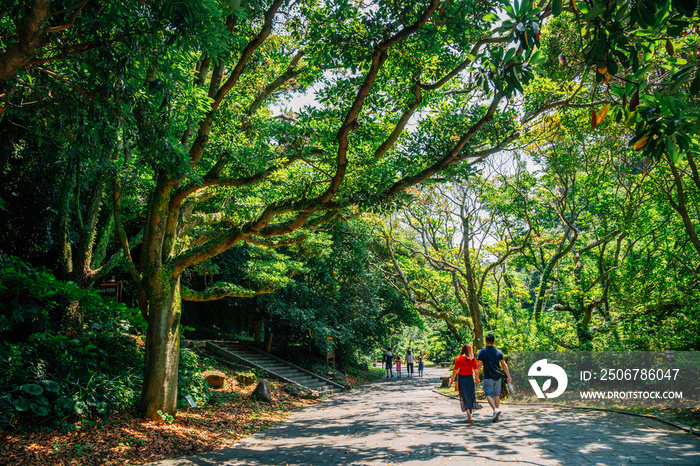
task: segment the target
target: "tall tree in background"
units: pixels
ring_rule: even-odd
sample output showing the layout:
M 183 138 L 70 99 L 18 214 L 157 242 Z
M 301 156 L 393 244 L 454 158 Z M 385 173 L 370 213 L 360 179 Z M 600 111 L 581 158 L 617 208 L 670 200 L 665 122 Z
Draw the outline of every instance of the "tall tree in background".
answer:
M 456 300 L 474 338 L 475 348 L 484 347 L 483 335 L 487 317 L 487 307 L 483 298 L 484 286 L 509 258 L 526 247 L 532 231 L 528 211 L 528 199 L 520 186 L 523 166 L 510 168 L 514 173 L 499 174 L 493 167 L 478 168 L 479 174 L 467 174 L 461 182 L 423 188 L 416 195 L 416 200 L 393 218 L 404 233 L 400 236 L 384 228 L 382 234 L 392 254 L 389 270 L 384 275 L 395 283 L 413 303 L 426 302 L 439 309 L 445 305 L 442 299 L 434 299 L 434 293 L 421 292 L 426 283 L 420 275 L 413 274 L 410 281 L 401 264 L 396 260 L 393 248 L 402 248 L 404 254 L 421 257 L 428 268 L 447 277 L 442 280 L 450 285 L 452 297 L 447 302 Z M 402 236 L 408 236 L 410 242 L 401 240 Z
M 561 114 L 557 122 L 562 130 L 546 131 L 539 140 L 527 147 L 542 171 L 537 178 L 537 202 L 533 202 L 533 215 L 534 237 L 525 250 L 523 256 L 536 271 L 538 280 L 532 317 L 538 323 L 548 302 L 552 310 L 569 312 L 573 320 L 578 339 L 577 347 L 586 348 L 591 342 L 590 327 L 594 312 L 600 312 L 604 319 L 610 320 L 609 294 L 615 274 L 637 242 L 646 236 L 637 227 L 636 215 L 649 200 L 649 177 L 655 165 L 639 160 L 632 150 L 620 146 L 622 135 L 618 132 L 621 128 L 613 123 L 607 124 L 604 131 L 593 135 L 577 127 L 582 115 L 580 110 L 570 110 Z M 539 331 L 548 331 L 540 326 Z

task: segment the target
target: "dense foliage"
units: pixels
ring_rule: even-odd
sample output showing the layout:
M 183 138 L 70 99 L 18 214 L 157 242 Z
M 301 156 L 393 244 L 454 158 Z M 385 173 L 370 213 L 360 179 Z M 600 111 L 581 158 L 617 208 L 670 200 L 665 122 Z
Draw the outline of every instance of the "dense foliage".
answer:
M 499 336 L 503 348 L 523 350 L 631 350 L 700 350 L 698 335 L 698 268 L 700 252 L 692 246 L 692 230 L 684 228 L 684 216 L 676 208 L 679 201 L 669 163 L 642 159 L 619 143 L 625 129 L 610 122 L 602 133 L 579 129 L 581 111 L 560 112 L 556 117 L 560 128 L 554 132 L 544 126 L 529 145 L 514 153 L 516 162 L 494 163 L 466 176 L 462 182 L 424 188 L 416 193 L 416 202 L 377 223 L 377 235 L 385 240 L 392 255 L 384 255 L 384 272 L 419 309 L 444 310 L 443 319 L 468 328 L 470 338 L 479 346 L 478 324 Z M 692 169 L 680 162 L 678 171 L 684 175 L 682 195 L 697 200 L 698 188 L 691 180 Z
M 96 291 L 80 289 L 75 283 L 58 281 L 50 271 L 36 268 L 12 256 L 0 255 L 0 395 L 0 428 L 17 425 L 17 421 L 26 422 L 35 427 L 56 425 L 66 428 L 99 419 L 104 420 L 116 412 L 133 411 L 137 408 L 142 382 L 143 360 L 143 346 L 139 330 L 146 326 L 138 310 L 129 308 L 111 299 L 103 299 Z M 186 406 L 185 396 L 190 395 L 199 403 L 206 403 L 210 395 L 205 381 L 202 376 L 200 358 L 189 350 L 181 350 L 179 405 Z

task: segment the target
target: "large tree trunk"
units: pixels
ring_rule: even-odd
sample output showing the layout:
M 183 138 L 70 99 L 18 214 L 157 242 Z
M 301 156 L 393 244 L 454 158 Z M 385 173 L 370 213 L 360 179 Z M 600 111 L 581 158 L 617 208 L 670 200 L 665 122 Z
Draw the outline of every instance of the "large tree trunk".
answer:
M 58 227 L 60 246 L 60 276 L 62 280 L 67 281 L 72 279 L 73 271 L 73 261 L 72 246 L 70 238 L 70 231 L 71 201 L 77 178 L 74 156 L 71 155 L 66 164 L 66 171 L 60 187 L 60 193 L 58 213 Z
M 174 415 L 177 410 L 177 399 L 179 352 L 180 348 L 179 339 L 179 327 L 181 312 L 181 303 L 179 287 L 179 279 L 174 281 L 165 273 L 161 272 L 160 281 L 153 280 L 148 293 L 148 327 L 146 337 L 146 347 L 144 377 L 141 404 L 146 419 L 161 420 L 159 412 L 166 414 Z
M 472 317 L 473 323 L 474 339 L 473 343 L 476 350 L 482 349 L 484 346 L 483 333 L 483 315 L 482 310 L 479 304 L 479 298 L 477 295 L 476 283 L 473 269 L 470 262 L 468 251 L 465 251 L 465 267 L 467 286 L 467 301 Z

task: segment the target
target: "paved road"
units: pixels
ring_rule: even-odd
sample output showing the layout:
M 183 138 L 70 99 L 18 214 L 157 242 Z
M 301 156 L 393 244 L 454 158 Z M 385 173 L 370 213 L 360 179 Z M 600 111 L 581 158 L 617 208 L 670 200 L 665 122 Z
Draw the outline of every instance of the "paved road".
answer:
M 155 463 L 162 466 L 207 465 L 273 465 L 296 464 L 319 465 L 448 465 L 471 464 L 561 465 L 584 464 L 643 464 L 700 465 L 700 438 L 652 420 L 606 412 L 523 406 L 505 406 L 499 422 L 491 423 L 491 411 L 488 407 L 475 413 L 476 424 L 466 424 L 466 417 L 459 409 L 458 401 L 431 392 L 439 382 L 439 376 L 446 373 L 446 369 L 428 369 L 424 378 L 384 379 L 348 393 L 308 406 L 293 413 L 288 421 L 274 426 L 242 440 L 234 447 L 206 454 Z

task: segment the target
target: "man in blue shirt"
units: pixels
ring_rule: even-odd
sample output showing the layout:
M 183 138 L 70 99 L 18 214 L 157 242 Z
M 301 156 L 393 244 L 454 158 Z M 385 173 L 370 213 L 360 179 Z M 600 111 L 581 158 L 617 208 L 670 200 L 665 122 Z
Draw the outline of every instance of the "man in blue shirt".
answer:
M 391 373 L 391 377 L 393 377 L 393 359 L 394 355 L 389 348 L 385 353 L 385 359 L 386 377 L 389 378 Z
M 483 388 L 489 404 L 493 410 L 492 422 L 496 422 L 501 414 L 500 405 L 501 383 L 501 378 L 506 374 L 508 383 L 512 381 L 508 367 L 500 350 L 494 347 L 495 338 L 493 334 L 486 334 L 485 339 L 486 347 L 480 350 L 477 356 L 479 364 L 479 369 L 484 368 L 483 379 Z

